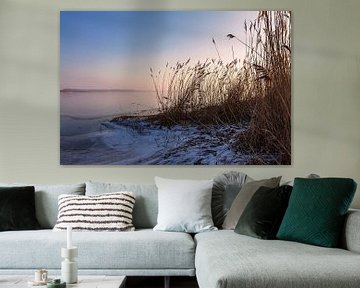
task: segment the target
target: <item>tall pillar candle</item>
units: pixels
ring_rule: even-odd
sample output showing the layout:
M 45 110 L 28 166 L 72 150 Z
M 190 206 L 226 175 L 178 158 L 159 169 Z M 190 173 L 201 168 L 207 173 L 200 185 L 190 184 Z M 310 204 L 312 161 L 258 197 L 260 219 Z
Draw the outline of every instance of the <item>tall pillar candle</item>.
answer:
M 72 226 L 68 225 L 70 226 L 67 226 L 67 249 L 73 248 L 72 247 Z
M 77 247 L 74 247 L 72 241 L 72 226 L 68 224 L 67 229 L 67 243 L 66 248 L 62 248 L 61 251 L 61 255 L 64 259 L 61 264 L 61 277 L 63 281 L 69 284 L 76 283 L 77 283 L 77 263 L 75 260 L 78 254 L 77 253 Z

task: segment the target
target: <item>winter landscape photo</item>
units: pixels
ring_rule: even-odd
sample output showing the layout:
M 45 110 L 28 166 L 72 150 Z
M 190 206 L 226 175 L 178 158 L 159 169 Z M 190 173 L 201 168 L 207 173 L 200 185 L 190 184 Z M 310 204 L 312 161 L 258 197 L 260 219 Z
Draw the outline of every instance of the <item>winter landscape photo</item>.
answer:
M 60 165 L 291 165 L 291 13 L 287 11 L 60 11 Z

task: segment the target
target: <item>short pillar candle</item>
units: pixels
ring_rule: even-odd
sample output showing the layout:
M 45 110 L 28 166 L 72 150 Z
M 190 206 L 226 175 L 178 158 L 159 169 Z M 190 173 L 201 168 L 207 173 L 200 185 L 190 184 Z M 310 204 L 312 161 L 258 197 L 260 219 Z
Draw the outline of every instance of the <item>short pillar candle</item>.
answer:
M 62 248 L 61 251 L 61 255 L 64 259 L 61 264 L 61 279 L 68 284 L 70 284 L 77 283 L 78 273 L 77 262 L 75 261 L 75 257 L 77 257 L 78 253 L 77 247 L 73 247 L 71 248 Z

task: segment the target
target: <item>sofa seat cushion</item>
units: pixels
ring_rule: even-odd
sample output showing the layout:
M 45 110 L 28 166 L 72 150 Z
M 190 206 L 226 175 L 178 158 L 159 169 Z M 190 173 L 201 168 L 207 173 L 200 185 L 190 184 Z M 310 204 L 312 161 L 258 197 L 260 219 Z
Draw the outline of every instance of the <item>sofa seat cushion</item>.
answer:
M 269 287 L 278 288 L 302 288 L 306 287 L 319 288 L 358 287 L 360 280 L 360 254 L 341 249 L 319 247 L 300 243 L 277 240 L 263 240 L 237 234 L 228 230 L 221 230 L 212 232 L 202 233 L 195 236 L 195 241 L 197 246 L 195 264 L 197 278 L 200 288 L 251 288 Z
M 78 247 L 78 255 L 77 260 L 79 270 L 86 269 L 116 269 L 120 270 L 133 269 L 194 269 L 194 261 L 195 245 L 191 236 L 185 233 L 152 231 L 152 229 L 146 229 L 130 232 L 73 232 L 73 244 Z M 60 232 L 49 230 L 32 230 L 30 231 L 1 232 L 0 239 L 0 269 L 31 269 L 35 270 L 40 268 L 53 269 L 60 269 L 62 259 L 60 254 L 61 252 L 61 247 L 66 247 L 66 232 Z

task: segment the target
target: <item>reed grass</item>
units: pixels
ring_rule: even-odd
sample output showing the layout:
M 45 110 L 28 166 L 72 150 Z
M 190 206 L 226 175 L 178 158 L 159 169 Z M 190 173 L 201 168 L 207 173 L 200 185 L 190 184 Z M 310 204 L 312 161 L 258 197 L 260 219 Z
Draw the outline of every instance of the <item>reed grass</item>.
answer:
M 159 111 L 157 118 L 163 125 L 197 123 L 205 125 L 214 124 L 240 124 L 248 123 L 249 128 L 240 134 L 234 135 L 234 149 L 255 155 L 251 164 L 291 164 L 291 16 L 289 11 L 260 11 L 256 20 L 244 23 L 246 39 L 242 40 L 234 34 L 228 34 L 232 52 L 235 44 L 244 46 L 246 50 L 245 59 L 241 62 L 233 56 L 234 60 L 228 64 L 222 61 L 214 38 L 212 41 L 219 58 L 191 64 L 191 58 L 184 62 L 179 62 L 172 66 L 167 64 L 164 70 L 156 73 L 151 69 L 150 70 L 157 96 Z

